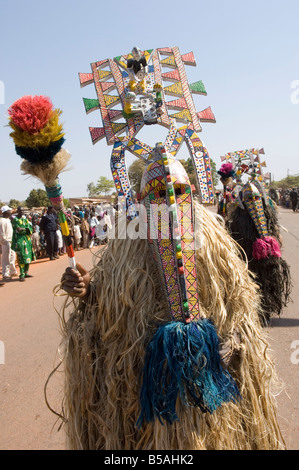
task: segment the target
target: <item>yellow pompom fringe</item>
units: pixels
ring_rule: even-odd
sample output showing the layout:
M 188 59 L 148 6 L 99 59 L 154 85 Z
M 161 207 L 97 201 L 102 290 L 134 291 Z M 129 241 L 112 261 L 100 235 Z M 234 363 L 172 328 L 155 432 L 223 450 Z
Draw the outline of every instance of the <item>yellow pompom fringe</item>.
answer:
M 42 147 L 46 147 L 50 145 L 50 144 L 59 140 L 64 136 L 62 124 L 59 123 L 59 116 L 61 115 L 62 111 L 58 109 L 55 109 L 45 127 L 35 134 L 31 134 L 21 129 L 17 126 L 10 120 L 8 125 L 14 130 L 10 135 L 13 139 L 16 146 L 23 147 L 33 148 Z

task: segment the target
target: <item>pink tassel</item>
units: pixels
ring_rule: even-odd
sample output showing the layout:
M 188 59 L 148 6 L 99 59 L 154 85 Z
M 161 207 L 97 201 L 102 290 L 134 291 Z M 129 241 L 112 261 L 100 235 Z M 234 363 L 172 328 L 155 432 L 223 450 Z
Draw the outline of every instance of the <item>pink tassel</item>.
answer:
M 253 245 L 253 250 L 252 254 L 254 259 L 259 260 L 264 259 L 271 255 L 278 258 L 281 257 L 281 252 L 279 244 L 275 238 L 271 237 L 264 237 L 256 240 Z
M 270 251 L 271 255 L 278 258 L 281 257 L 281 253 L 280 246 L 278 242 L 275 238 L 271 237 L 265 237 L 264 239 L 268 244 L 270 248 Z
M 269 248 L 267 242 L 262 238 L 258 238 L 253 244 L 253 250 L 252 254 L 254 259 L 259 260 L 264 259 L 268 256 L 269 250 Z

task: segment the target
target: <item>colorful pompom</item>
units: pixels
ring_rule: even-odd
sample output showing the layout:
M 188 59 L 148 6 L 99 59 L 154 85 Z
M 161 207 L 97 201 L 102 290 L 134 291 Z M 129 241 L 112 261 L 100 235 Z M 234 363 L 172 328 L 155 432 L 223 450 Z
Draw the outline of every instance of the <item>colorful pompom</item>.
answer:
M 51 101 L 48 97 L 42 96 L 24 96 L 15 102 L 8 110 L 9 116 L 9 125 L 13 131 L 10 135 L 15 143 L 16 153 L 32 164 L 42 164 L 46 162 L 51 162 L 55 156 L 60 150 L 65 140 L 64 138 L 63 127 L 59 120 L 61 113 L 60 109 L 54 109 Z
M 222 177 L 226 177 L 226 178 L 230 177 L 234 177 L 235 176 L 235 172 L 232 164 L 230 163 L 224 163 L 221 167 L 219 171 L 218 170 L 218 174 L 222 176 Z
M 53 105 L 49 98 L 44 96 L 24 96 L 16 101 L 8 110 L 11 121 L 19 128 L 31 134 L 38 133 L 44 127 L 51 117 L 53 110 Z

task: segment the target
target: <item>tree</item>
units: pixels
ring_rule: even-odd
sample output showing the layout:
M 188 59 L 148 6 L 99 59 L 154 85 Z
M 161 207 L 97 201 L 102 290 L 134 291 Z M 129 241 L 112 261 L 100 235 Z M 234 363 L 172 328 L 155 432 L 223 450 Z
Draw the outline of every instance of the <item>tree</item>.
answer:
M 191 184 L 192 184 L 196 186 L 196 177 L 194 168 L 193 163 L 191 157 L 190 157 L 186 160 L 179 160 L 184 167 L 189 177 Z M 216 165 L 214 161 L 210 159 L 212 178 L 214 189 L 217 185 L 219 180 L 219 176 L 216 169 Z
M 10 207 L 14 209 L 15 209 L 20 206 L 22 206 L 22 204 L 19 200 L 13 199 L 11 199 L 8 204 L 9 206 Z
M 97 180 L 96 191 L 97 189 L 97 194 L 101 194 L 104 193 L 105 195 L 111 191 L 114 187 L 114 183 L 113 180 L 109 180 L 109 179 L 103 176 L 102 176 Z
M 190 156 L 187 160 L 181 159 L 179 160 L 182 165 L 186 171 L 187 174 L 189 178 L 191 185 L 197 186 L 196 185 L 196 177 L 194 167 L 191 159 Z
M 114 188 L 114 184 L 113 180 L 109 180 L 107 177 L 101 176 L 97 181 L 96 185 L 92 182 L 87 185 L 87 192 L 88 190 L 89 197 L 93 197 L 99 195 L 103 193 L 105 194 L 105 196 Z
M 136 194 L 140 193 L 140 187 L 142 176 L 147 165 L 147 164 L 144 160 L 138 159 L 137 158 L 130 166 L 128 170 L 128 174 L 130 182 L 132 189 L 135 193 Z
M 28 197 L 25 202 L 28 208 L 39 207 L 46 207 L 50 205 L 50 203 L 49 199 L 45 190 L 41 189 L 32 189 Z
M 215 189 L 219 181 L 220 176 L 219 175 L 217 172 L 216 163 L 210 158 L 211 169 L 212 173 L 212 177 L 214 189 Z
M 299 187 L 299 177 L 298 175 L 294 175 L 292 176 L 288 176 L 279 181 L 271 182 L 271 187 L 277 189 L 287 189 L 295 187 Z
M 97 193 L 96 186 L 92 182 L 88 184 L 87 187 L 88 196 L 91 197 L 93 197 L 97 195 Z

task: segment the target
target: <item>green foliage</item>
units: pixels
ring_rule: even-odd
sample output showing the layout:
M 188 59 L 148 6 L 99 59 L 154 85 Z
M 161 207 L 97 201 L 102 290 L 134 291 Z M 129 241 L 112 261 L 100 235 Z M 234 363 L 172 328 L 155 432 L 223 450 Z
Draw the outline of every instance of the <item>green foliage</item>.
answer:
M 30 209 L 34 207 L 46 207 L 50 205 L 50 203 L 49 199 L 45 190 L 41 189 L 33 189 L 30 193 L 28 198 L 27 198 L 25 202 L 27 207 Z
M 190 180 L 191 185 L 194 185 L 196 188 L 196 177 L 195 172 L 191 158 L 186 159 L 188 160 L 181 159 L 179 160 L 182 165 L 184 168 Z
M 14 199 L 11 199 L 8 204 L 8 206 L 14 209 L 15 209 L 20 206 L 22 206 L 22 202 L 18 200 Z
M 92 182 L 87 185 L 87 190 L 89 197 L 94 197 L 104 193 L 105 197 L 114 188 L 114 184 L 113 180 L 109 180 L 107 177 L 101 176 L 97 181 L 96 185 Z
M 114 188 L 114 184 L 113 180 L 109 180 L 107 177 L 101 176 L 97 181 L 96 190 L 99 195 L 103 193 L 106 195 Z
M 278 189 L 278 188 L 287 189 L 295 187 L 299 187 L 299 175 L 295 176 L 288 176 L 285 178 L 279 181 L 272 182 L 270 186 L 271 188 Z
M 97 194 L 96 190 L 96 186 L 92 182 L 88 184 L 87 187 L 88 196 L 91 197 L 95 197 Z
M 215 189 L 219 181 L 220 177 L 217 172 L 216 163 L 210 158 L 211 169 L 212 173 L 212 177 L 214 189 Z
M 65 198 L 63 198 L 64 207 L 66 208 L 66 209 L 70 207 L 69 203 L 69 199 Z
M 193 164 L 191 157 L 190 157 L 186 160 L 179 160 L 184 167 L 189 177 L 190 181 L 192 185 L 196 186 L 196 176 Z M 214 161 L 210 158 L 211 167 L 212 177 L 214 188 L 216 188 L 216 184 L 217 186 L 219 180 L 219 176 L 216 169 L 216 165 Z

